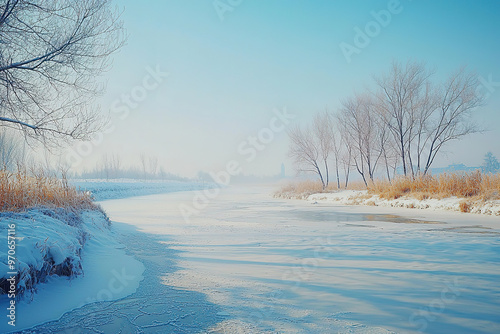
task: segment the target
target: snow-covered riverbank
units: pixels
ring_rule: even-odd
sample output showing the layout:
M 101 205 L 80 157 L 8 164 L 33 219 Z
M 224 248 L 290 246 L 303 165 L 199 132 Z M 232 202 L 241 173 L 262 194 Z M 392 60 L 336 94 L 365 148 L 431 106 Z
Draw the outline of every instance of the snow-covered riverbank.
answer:
M 16 289 L 14 294 L 28 298 L 33 297 L 38 283 L 44 283 L 50 275 L 64 276 L 72 278 L 82 274 L 82 250 L 87 240 L 95 235 L 96 230 L 103 231 L 109 230 L 110 222 L 103 212 L 86 210 L 78 211 L 60 208 L 42 208 L 30 208 L 23 212 L 1 212 L 0 215 L 2 240 L 9 240 L 9 248 L 3 246 L 0 252 L 0 260 L 1 272 L 0 283 L 6 283 L 6 279 L 13 276 L 13 271 L 18 275 L 14 276 Z M 0 284 L 4 291 L 8 290 L 5 284 Z
M 0 246 L 0 286 L 4 292 L 0 297 L 0 308 L 12 314 L 13 324 L 6 321 L 0 322 L 0 332 L 18 331 L 48 321 L 60 318 L 64 313 L 89 303 L 119 299 L 131 294 L 138 288 L 144 269 L 143 264 L 127 254 L 124 246 L 116 240 L 119 233 L 111 223 L 105 213 L 98 210 L 78 210 L 58 208 L 39 207 L 20 212 L 0 212 L 0 240 L 4 240 L 4 244 Z M 185 182 L 142 182 L 122 181 L 109 183 L 95 180 L 91 182 L 80 182 L 76 185 L 93 193 L 95 198 L 102 200 L 127 197 L 155 193 L 164 193 L 204 188 L 205 184 Z M 11 301 L 15 301 L 15 310 L 8 311 Z M 9 290 L 12 285 L 15 292 L 9 296 Z M 12 238 L 12 244 L 8 243 Z
M 70 183 L 83 191 L 87 191 L 91 193 L 94 200 L 99 201 L 149 195 L 166 193 L 184 191 L 203 189 L 213 187 L 214 183 L 187 181 L 147 181 L 127 179 L 105 180 L 100 179 L 84 180 L 74 179 Z
M 191 204 L 196 193 L 186 192 L 107 201 L 102 204 L 115 220 L 129 223 L 139 230 L 137 236 L 153 236 L 166 248 L 155 250 L 152 256 L 149 246 L 137 255 L 156 262 L 175 254 L 176 269 L 166 268 L 152 271 L 150 281 L 160 281 L 162 306 L 155 295 L 148 296 L 138 292 L 113 305 L 113 312 L 92 310 L 97 318 L 107 320 L 94 326 L 95 330 L 128 328 L 134 332 L 169 333 L 387 333 L 497 333 L 500 329 L 498 296 L 500 289 L 498 217 L 482 215 L 466 215 L 450 211 L 412 210 L 401 208 L 333 205 L 329 203 L 312 204 L 304 201 L 271 198 L 272 187 L 230 187 L 223 190 L 199 213 L 186 222 L 178 208 L 183 204 Z M 60 322 L 39 328 L 60 329 L 71 321 L 78 321 L 80 311 L 66 315 Z M 131 305 L 138 307 L 143 304 L 148 305 L 139 311 Z M 187 297 L 178 302 L 179 293 Z
M 33 333 L 83 333 L 92 332 L 115 333 L 336 333 L 498 333 L 500 329 L 498 296 L 500 292 L 499 226 L 497 216 L 471 215 L 439 210 L 412 210 L 404 208 L 344 205 L 271 198 L 272 187 L 227 187 L 210 200 L 206 207 L 186 222 L 179 208 L 183 205 L 191 205 L 197 192 L 183 192 L 130 198 L 101 202 L 113 221 L 110 233 L 115 233 L 129 253 L 144 264 L 143 280 L 132 294 L 115 301 L 88 304 L 64 314 L 59 320 L 34 327 Z M 74 292 L 69 288 L 65 295 L 59 295 L 53 300 L 43 299 L 43 305 L 56 304 Z M 107 258 L 108 268 L 101 268 L 102 273 L 113 268 L 114 259 Z M 78 279 L 66 283 L 74 284 Z
M 114 232 L 107 217 L 100 211 L 86 211 L 79 213 L 73 213 L 60 209 L 37 208 L 20 213 L 0 213 L 1 239 L 7 241 L 7 226 L 14 226 L 16 239 L 14 270 L 6 266 L 8 256 L 4 246 L 0 252 L 1 278 L 16 277 L 16 299 L 4 294 L 0 296 L 0 308 L 5 313 L 13 299 L 15 303 L 13 323 L 9 324 L 5 319 L 0 322 L 0 332 L 4 333 L 22 330 L 47 321 L 58 319 L 66 312 L 92 302 L 118 299 L 131 294 L 138 286 L 145 268 L 141 263 L 125 253 L 124 246 L 115 241 Z M 14 271 L 19 275 L 10 275 Z
M 462 198 L 453 197 L 438 199 L 430 198 L 421 200 L 408 196 L 404 196 L 400 198 L 390 200 L 381 198 L 377 195 L 371 195 L 365 190 L 345 190 L 333 193 L 322 193 L 312 194 L 306 199 L 311 202 L 339 204 L 344 205 L 361 205 L 372 206 L 395 207 L 417 209 L 444 210 L 449 211 L 455 211 L 459 212 L 463 210 L 460 203 L 467 203 L 467 210 L 469 213 L 490 215 L 496 216 L 500 216 L 500 200 L 495 200 L 468 202 Z

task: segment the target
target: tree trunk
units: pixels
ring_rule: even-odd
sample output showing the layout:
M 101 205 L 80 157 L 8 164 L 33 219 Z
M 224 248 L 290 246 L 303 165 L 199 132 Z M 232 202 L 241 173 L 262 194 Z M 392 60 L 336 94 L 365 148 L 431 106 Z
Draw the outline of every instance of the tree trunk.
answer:
M 340 189 L 340 185 L 339 170 L 338 162 L 336 160 L 336 169 L 337 185 L 337 189 Z
M 329 173 L 327 161 L 328 160 L 324 160 L 325 169 L 326 177 L 326 181 L 325 188 L 328 187 L 329 183 Z
M 350 174 L 350 169 L 348 168 L 346 173 L 345 180 L 345 189 L 349 188 L 348 187 L 349 178 Z
M 325 189 L 325 183 L 323 177 L 323 176 L 319 167 L 317 164 L 318 163 L 315 163 L 315 167 L 318 174 L 320 178 L 322 185 L 322 189 Z

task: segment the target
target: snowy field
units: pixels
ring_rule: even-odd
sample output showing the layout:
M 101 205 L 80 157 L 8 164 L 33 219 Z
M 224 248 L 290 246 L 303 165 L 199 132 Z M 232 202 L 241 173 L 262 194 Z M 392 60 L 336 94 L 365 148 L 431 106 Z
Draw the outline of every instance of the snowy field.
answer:
M 91 304 L 66 314 L 59 320 L 34 328 L 36 333 L 124 332 L 131 333 L 441 333 L 500 333 L 500 223 L 498 217 L 423 210 L 378 207 L 346 206 L 293 200 L 273 199 L 270 195 L 274 189 L 263 187 L 235 187 L 224 190 L 203 209 L 186 221 L 179 211 L 180 205 L 192 205 L 196 192 L 183 192 L 106 201 L 102 204 L 109 214 L 128 252 L 145 265 L 144 279 L 134 294 L 115 302 Z
M 17 239 L 15 251 L 16 261 L 16 272 L 22 273 L 16 284 L 18 295 L 21 291 L 25 294 L 16 304 L 16 327 L 9 326 L 7 321 L 0 322 L 0 333 L 24 329 L 49 321 L 58 319 L 65 313 L 90 303 L 117 300 L 135 292 L 143 278 L 144 264 L 127 253 L 126 246 L 118 241 L 122 233 L 113 224 L 111 227 L 100 212 L 86 211 L 81 216 L 64 210 L 45 208 L 34 208 L 22 213 L 0 212 L 0 238 L 5 241 L 5 247 L 0 247 L 0 278 L 10 278 L 10 271 L 7 265 L 7 234 L 9 225 L 14 225 Z M 106 182 L 95 180 L 75 182 L 77 186 L 90 192 L 99 200 L 128 197 L 154 193 L 163 193 L 206 188 L 206 184 L 191 182 L 138 182 L 123 180 L 116 182 Z M 36 283 L 33 290 L 30 284 L 54 271 L 67 273 L 63 276 L 49 276 L 46 283 Z M 0 300 L 0 308 L 6 311 L 10 301 L 7 295 L 1 295 Z M 47 270 L 47 266 L 54 266 Z
M 377 206 L 432 210 L 440 210 L 460 212 L 460 203 L 465 200 L 463 198 L 451 197 L 439 199 L 430 198 L 421 200 L 408 196 L 403 196 L 397 199 L 382 199 L 377 195 L 369 195 L 366 190 L 361 191 L 357 190 L 345 190 L 332 193 L 319 193 L 310 195 L 307 199 L 312 202 L 321 203 L 330 203 L 348 205 L 360 205 Z M 469 213 L 478 214 L 500 216 L 500 200 L 489 200 L 485 201 L 478 201 L 470 203 Z
M 96 201 L 100 201 L 112 199 L 118 199 L 136 196 L 140 196 L 174 192 L 200 189 L 212 187 L 214 184 L 203 182 L 162 181 L 144 181 L 127 179 L 109 180 L 94 179 L 92 180 L 80 180 L 76 179 L 70 181 L 71 185 L 75 186 L 81 190 L 90 192 Z
M 68 225 L 57 217 L 51 217 L 40 209 L 35 209 L 22 214 L 2 213 L 1 217 L 2 223 L 15 223 L 18 240 L 16 249 L 17 271 L 25 273 L 17 284 L 18 290 L 34 278 L 27 274 L 29 266 L 39 270 L 51 259 L 57 266 L 67 259 L 76 263 L 75 267 L 81 268 L 71 280 L 64 276 L 50 276 L 46 282 L 35 285 L 36 293 L 26 292 L 23 299 L 16 301 L 16 318 L 15 327 L 10 326 L 5 319 L 0 322 L 0 333 L 6 333 L 15 330 L 21 330 L 48 321 L 57 319 L 67 312 L 92 302 L 119 299 L 131 294 L 136 290 L 142 278 L 144 265 L 131 256 L 127 255 L 123 245 L 117 242 L 114 227 L 109 228 L 101 215 L 95 212 L 87 212 L 83 215 L 84 223 L 78 227 Z M 0 252 L 1 274 L 10 272 L 5 265 L 6 253 Z M 5 311 L 10 304 L 6 294 L 0 297 L 0 309 Z M 2 240 L 6 240 L 2 229 Z

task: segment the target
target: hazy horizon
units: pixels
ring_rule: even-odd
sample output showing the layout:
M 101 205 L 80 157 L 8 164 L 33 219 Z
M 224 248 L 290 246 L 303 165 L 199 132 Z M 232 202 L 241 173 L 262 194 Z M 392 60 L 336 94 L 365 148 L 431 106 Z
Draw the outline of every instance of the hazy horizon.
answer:
M 223 170 L 229 161 L 237 161 L 242 168 L 242 174 L 269 175 L 279 174 L 282 161 L 289 175 L 293 168 L 288 156 L 287 126 L 311 122 L 314 113 L 327 109 L 335 112 L 343 99 L 369 86 L 373 77 L 389 71 L 392 59 L 403 62 L 410 60 L 422 61 L 436 71 L 436 78 L 440 78 L 465 65 L 478 73 L 485 85 L 482 92 L 488 95 L 485 105 L 477 111 L 474 119 L 489 129 L 486 133 L 472 135 L 448 145 L 432 167 L 444 167 L 454 163 L 479 166 L 488 150 L 500 157 L 500 71 L 496 65 L 500 55 L 500 43 L 497 39 L 499 3 L 494 1 L 475 3 L 460 1 L 425 2 L 407 1 L 343 1 L 339 2 L 317 1 L 313 5 L 298 1 L 233 1 L 234 6 L 216 8 L 211 1 L 175 1 L 142 3 L 123 0 L 114 2 L 124 11 L 122 16 L 128 36 L 127 45 L 114 56 L 112 69 L 105 74 L 108 89 L 95 103 L 100 105 L 104 113 L 110 112 L 112 128 L 103 134 L 98 143 L 88 144 L 75 143 L 74 150 L 85 151 L 74 164 L 75 170 L 92 169 L 105 153 L 121 156 L 123 165 L 139 165 L 139 155 L 155 156 L 167 172 L 189 177 L 196 175 L 198 171 L 213 172 Z M 255 146 L 251 141 L 276 117 L 276 110 L 296 116 L 263 145 Z M 382 22 L 366 46 L 356 47 L 357 28 L 364 30 L 367 25 L 378 20 Z M 358 48 L 358 52 L 346 57 L 341 48 L 347 44 Z M 380 17 L 380 12 L 393 10 L 390 19 Z M 255 154 L 249 153 L 253 146 Z

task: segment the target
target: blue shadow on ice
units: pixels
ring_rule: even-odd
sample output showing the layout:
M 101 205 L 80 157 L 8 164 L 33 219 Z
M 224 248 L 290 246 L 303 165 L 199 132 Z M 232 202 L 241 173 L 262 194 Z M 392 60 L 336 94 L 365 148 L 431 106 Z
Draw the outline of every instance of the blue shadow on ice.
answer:
M 23 333 L 161 333 L 192 333 L 205 331 L 218 323 L 217 314 L 220 310 L 216 305 L 208 302 L 204 294 L 197 292 L 182 290 L 162 284 L 162 277 L 174 272 L 178 269 L 174 263 L 180 251 L 169 249 L 164 242 L 168 240 L 168 236 L 162 236 L 150 235 L 139 231 L 133 226 L 121 223 L 113 222 L 114 227 L 119 231 L 118 236 L 119 241 L 126 246 L 127 252 L 145 265 L 144 278 L 136 292 L 125 298 L 109 302 L 105 301 L 91 303 L 67 313 L 58 320 L 37 326 Z

